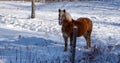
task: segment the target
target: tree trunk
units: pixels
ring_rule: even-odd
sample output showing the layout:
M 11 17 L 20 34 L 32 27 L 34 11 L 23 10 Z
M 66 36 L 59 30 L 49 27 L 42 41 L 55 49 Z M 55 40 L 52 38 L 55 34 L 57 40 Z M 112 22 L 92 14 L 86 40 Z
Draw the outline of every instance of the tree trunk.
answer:
M 35 0 L 31 0 L 32 4 L 32 5 L 31 8 L 32 6 L 31 13 L 31 18 L 35 18 Z

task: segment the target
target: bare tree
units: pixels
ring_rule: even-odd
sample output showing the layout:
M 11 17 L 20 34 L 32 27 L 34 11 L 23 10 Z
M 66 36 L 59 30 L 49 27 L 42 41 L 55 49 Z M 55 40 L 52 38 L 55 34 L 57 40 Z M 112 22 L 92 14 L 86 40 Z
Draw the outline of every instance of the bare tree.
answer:
M 32 5 L 31 8 L 32 6 L 31 13 L 31 18 L 35 18 L 35 0 L 31 0 Z

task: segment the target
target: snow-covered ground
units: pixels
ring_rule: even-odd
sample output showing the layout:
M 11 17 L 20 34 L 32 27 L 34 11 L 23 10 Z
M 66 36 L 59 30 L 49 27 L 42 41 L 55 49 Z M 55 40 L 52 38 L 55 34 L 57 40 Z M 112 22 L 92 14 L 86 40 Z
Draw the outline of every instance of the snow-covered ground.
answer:
M 86 17 L 90 18 L 93 22 L 92 42 L 92 47 L 89 51 L 84 48 L 86 45 L 85 39 L 82 37 L 77 38 L 76 58 L 76 63 L 90 63 L 88 62 L 97 63 L 116 63 L 120 61 L 120 1 L 114 1 L 106 2 L 100 1 L 94 1 L 86 2 L 88 1 L 82 2 L 64 2 L 45 4 L 37 3 L 36 6 L 36 18 L 34 19 L 30 19 L 31 9 L 31 3 L 29 2 L 17 2 L 11 1 L 13 2 L 4 1 L 0 1 L 0 63 L 69 63 L 69 61 L 70 51 L 64 52 L 63 53 L 64 46 L 64 42 L 61 33 L 61 27 L 58 23 L 58 9 L 65 9 L 72 15 L 73 19 L 76 19 L 80 17 Z

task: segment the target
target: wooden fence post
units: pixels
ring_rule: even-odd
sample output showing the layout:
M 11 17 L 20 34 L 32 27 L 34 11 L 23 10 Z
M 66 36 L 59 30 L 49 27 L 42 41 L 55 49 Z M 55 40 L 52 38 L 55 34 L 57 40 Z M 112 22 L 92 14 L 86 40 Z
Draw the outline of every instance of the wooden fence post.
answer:
M 32 6 L 31 13 L 31 18 L 35 18 L 35 0 L 31 0 L 31 8 Z
M 73 28 L 73 43 L 71 49 L 71 56 L 70 61 L 71 63 L 75 63 L 75 54 L 76 50 L 75 52 L 76 48 L 76 40 L 77 28 L 75 25 Z

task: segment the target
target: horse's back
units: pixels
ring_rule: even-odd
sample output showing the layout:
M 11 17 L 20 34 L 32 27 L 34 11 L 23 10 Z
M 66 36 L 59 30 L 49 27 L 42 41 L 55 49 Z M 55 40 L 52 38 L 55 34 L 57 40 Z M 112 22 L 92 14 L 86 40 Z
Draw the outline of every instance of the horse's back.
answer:
M 88 31 L 92 31 L 92 21 L 88 18 L 77 18 L 79 19 L 75 20 L 83 25 L 83 28 L 85 28 L 87 32 Z

